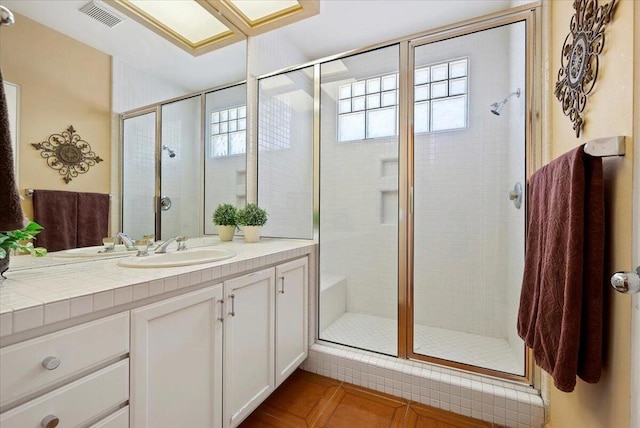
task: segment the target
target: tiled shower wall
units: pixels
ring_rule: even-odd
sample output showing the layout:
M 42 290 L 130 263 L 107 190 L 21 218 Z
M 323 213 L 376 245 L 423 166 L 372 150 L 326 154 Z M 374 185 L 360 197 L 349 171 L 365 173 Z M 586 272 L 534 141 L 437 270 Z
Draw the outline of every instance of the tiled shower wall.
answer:
M 200 113 L 201 97 L 193 97 L 162 106 L 162 133 L 161 144 L 174 151 L 176 156 L 172 158 L 167 150 L 161 150 L 161 196 L 170 198 L 172 202 L 170 209 L 161 212 L 161 240 L 180 235 L 191 237 L 201 236 L 201 176 L 200 172 L 201 158 L 201 117 Z
M 262 231 L 264 236 L 313 239 L 313 173 L 313 131 L 314 110 L 313 95 L 313 66 L 305 69 L 271 77 L 259 81 L 258 134 L 258 203 L 269 212 L 269 219 Z
M 126 210 L 123 216 L 123 224 L 120 230 L 132 237 L 139 238 L 146 234 L 153 234 L 155 222 L 154 214 L 155 174 L 155 148 L 156 130 L 155 126 L 156 116 L 153 112 L 145 115 L 124 120 L 123 131 L 124 138 L 123 151 L 123 157 L 127 162 L 122 168 L 122 177 L 124 190 L 123 195 L 123 205 Z
M 321 243 L 320 266 L 321 276 L 346 277 L 347 311 L 365 313 L 395 319 L 397 315 L 398 226 L 397 222 L 398 162 L 398 136 L 365 140 L 338 142 L 337 110 L 336 105 L 340 86 L 354 81 L 399 72 L 399 50 L 397 45 L 321 65 L 320 162 L 320 239 Z

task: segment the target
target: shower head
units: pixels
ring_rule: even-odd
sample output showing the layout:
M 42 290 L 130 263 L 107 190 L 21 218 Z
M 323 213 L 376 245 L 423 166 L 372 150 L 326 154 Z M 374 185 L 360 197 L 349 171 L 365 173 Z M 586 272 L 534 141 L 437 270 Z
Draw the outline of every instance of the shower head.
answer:
M 490 105 L 492 113 L 498 116 L 502 113 L 501 112 L 505 105 L 512 96 L 520 97 L 521 93 L 520 88 L 517 89 L 517 90 L 509 94 L 504 100 L 500 102 L 496 102 Z
M 12 25 L 15 21 L 14 17 L 11 11 L 5 7 L 0 5 L 0 25 L 8 25 L 6 26 Z
M 174 158 L 176 155 L 175 151 L 169 148 L 168 146 L 164 145 L 163 144 L 162 149 L 167 151 L 169 155 L 170 158 Z

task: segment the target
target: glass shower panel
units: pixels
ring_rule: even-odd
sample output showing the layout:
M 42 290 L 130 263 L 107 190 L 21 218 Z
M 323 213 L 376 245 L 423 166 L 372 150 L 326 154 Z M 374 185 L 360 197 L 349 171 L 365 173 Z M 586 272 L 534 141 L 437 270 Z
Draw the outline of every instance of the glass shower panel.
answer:
M 161 236 L 157 239 L 166 239 L 173 236 L 182 235 L 189 237 L 196 237 L 201 236 L 200 218 L 201 208 L 201 97 L 197 96 L 162 106 L 161 171 Z
M 124 233 L 132 237 L 141 238 L 145 235 L 155 234 L 155 191 L 156 169 L 155 161 L 156 139 L 156 111 L 124 119 L 123 124 L 123 138 L 122 195 L 122 229 Z
M 313 82 L 314 70 L 312 66 L 303 69 L 289 72 L 259 80 L 258 111 L 258 203 L 269 212 L 269 221 L 263 228 L 263 235 L 291 238 L 313 239 L 313 163 L 314 87 Z
M 399 150 L 397 125 L 398 115 L 397 99 L 399 62 L 399 46 L 384 48 L 321 64 L 320 169 L 320 276 L 319 335 L 320 339 L 391 355 L 397 355 L 398 237 L 398 162 Z
M 525 184 L 525 159 L 526 67 L 525 23 L 520 22 L 420 46 L 414 50 L 416 84 L 430 85 L 430 94 L 423 92 L 423 97 L 414 104 L 414 129 L 413 306 L 413 353 L 516 375 L 524 376 L 525 348 L 516 331 L 516 319 L 523 266 L 525 209 L 515 207 L 509 196 L 516 183 Z M 491 104 L 500 101 L 519 88 L 523 96 L 511 98 L 499 116 L 491 113 Z
M 247 122 L 246 99 L 246 85 L 242 84 L 212 92 L 206 94 L 205 103 L 205 143 L 204 154 L 205 158 L 204 167 L 204 230 L 205 234 L 217 234 L 217 230 L 212 221 L 213 212 L 219 204 L 228 203 L 241 208 L 246 204 L 246 136 Z

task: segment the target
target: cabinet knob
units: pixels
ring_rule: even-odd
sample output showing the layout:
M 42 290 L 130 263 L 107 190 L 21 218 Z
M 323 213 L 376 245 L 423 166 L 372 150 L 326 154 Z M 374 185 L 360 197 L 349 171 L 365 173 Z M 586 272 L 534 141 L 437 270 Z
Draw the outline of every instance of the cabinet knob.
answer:
M 47 357 L 42 361 L 42 365 L 45 369 L 49 370 L 53 370 L 57 368 L 61 363 L 60 359 L 56 357 L 50 356 L 48 357 Z
M 54 428 L 58 426 L 59 422 L 59 418 L 53 415 L 47 415 L 41 422 L 41 427 L 46 428 Z

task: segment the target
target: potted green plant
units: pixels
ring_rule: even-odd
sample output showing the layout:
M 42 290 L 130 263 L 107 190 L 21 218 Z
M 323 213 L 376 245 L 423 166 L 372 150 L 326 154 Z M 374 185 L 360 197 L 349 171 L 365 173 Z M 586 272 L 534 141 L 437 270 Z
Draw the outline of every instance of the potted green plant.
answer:
M 227 203 L 223 204 L 219 204 L 215 210 L 213 216 L 213 222 L 217 227 L 219 235 L 220 241 L 232 241 L 237 225 L 237 210 L 235 206 Z
M 261 228 L 267 221 L 267 212 L 256 204 L 250 203 L 244 208 L 239 210 L 237 217 L 238 224 L 242 227 L 244 234 L 245 242 L 250 243 L 254 243 L 259 241 L 261 233 Z
M 21 229 L 12 231 L 0 232 L 0 275 L 4 278 L 3 274 L 8 270 L 11 249 L 21 253 L 29 253 L 35 257 L 40 257 L 46 255 L 47 249 L 40 247 L 34 247 L 33 242 L 25 242 L 34 239 L 39 232 L 43 230 L 42 226 L 30 220 L 28 225 Z

